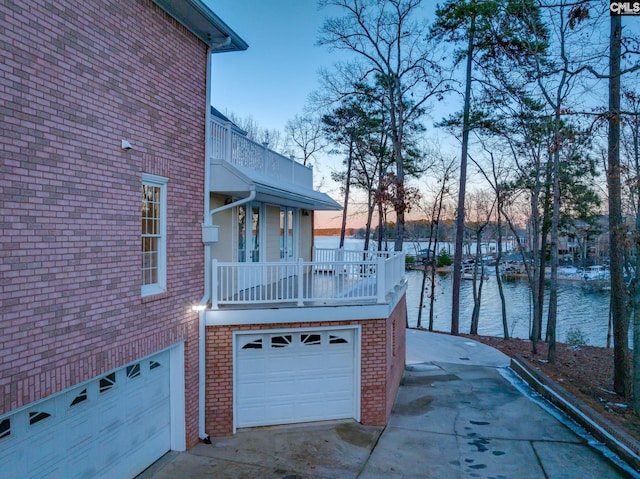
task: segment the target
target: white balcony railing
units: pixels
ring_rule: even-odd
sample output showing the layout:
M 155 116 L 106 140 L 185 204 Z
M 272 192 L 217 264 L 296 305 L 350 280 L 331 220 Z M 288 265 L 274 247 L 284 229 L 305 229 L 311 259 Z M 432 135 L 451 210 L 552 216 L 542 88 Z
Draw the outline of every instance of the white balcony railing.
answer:
M 401 283 L 404 277 L 404 254 L 335 250 L 316 250 L 317 260 L 309 262 L 301 260 L 285 263 L 275 262 L 242 263 L 220 262 L 213 260 L 212 269 L 212 308 L 217 309 L 223 305 L 252 305 L 282 303 L 294 303 L 298 306 L 373 303 L 384 303 L 388 294 Z
M 284 182 L 309 189 L 313 189 L 313 169 L 303 165 L 292 159 L 268 149 L 267 145 L 260 144 L 233 130 L 230 123 L 225 123 L 213 117 L 211 127 L 211 151 L 213 161 L 225 161 L 260 173 L 280 182 Z

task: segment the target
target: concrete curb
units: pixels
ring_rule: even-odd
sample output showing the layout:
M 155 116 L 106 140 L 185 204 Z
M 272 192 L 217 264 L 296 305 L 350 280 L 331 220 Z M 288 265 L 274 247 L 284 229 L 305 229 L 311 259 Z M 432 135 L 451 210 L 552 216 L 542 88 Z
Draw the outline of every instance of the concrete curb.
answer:
M 640 443 L 602 416 L 592 408 L 567 391 L 554 381 L 539 371 L 528 361 L 517 354 L 511 361 L 511 368 L 537 392 L 556 406 L 583 427 L 593 436 L 615 453 L 636 471 L 640 471 Z

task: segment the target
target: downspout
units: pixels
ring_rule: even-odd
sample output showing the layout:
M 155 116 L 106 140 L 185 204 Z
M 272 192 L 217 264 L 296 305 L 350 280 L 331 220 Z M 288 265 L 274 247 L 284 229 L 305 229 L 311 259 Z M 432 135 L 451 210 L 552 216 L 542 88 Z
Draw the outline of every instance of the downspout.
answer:
M 211 218 L 216 214 L 225 210 L 235 207 L 243 205 L 250 202 L 254 200 L 256 196 L 256 191 L 254 186 L 251 186 L 250 195 L 247 197 L 211 210 L 210 213 Z
M 206 377 L 206 309 L 210 298 L 211 278 L 211 246 L 205 243 L 204 248 L 204 289 L 203 296 L 196 308 L 199 312 L 199 378 L 198 401 L 198 420 L 199 438 L 206 443 L 210 443 L 209 435 L 205 431 Z M 231 39 L 228 35 L 224 41 L 217 44 L 209 45 L 206 54 L 206 82 L 205 87 L 206 91 L 205 120 L 205 162 L 204 167 L 203 226 L 212 226 L 212 216 L 210 212 L 210 187 L 212 144 L 211 117 L 212 95 L 212 56 L 215 51 L 230 45 Z

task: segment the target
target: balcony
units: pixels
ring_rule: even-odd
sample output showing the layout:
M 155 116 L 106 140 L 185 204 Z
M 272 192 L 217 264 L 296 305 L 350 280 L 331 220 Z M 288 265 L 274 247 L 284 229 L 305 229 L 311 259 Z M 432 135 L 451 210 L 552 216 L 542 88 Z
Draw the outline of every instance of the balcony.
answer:
M 404 254 L 389 252 L 371 252 L 324 249 L 314 249 L 314 261 L 238 263 L 212 261 L 212 310 L 227 309 L 250 309 L 271 308 L 275 305 L 299 307 L 379 304 L 388 303 L 390 296 L 404 283 Z
M 210 127 L 211 132 L 210 141 L 211 162 L 215 167 L 211 169 L 210 183 L 212 192 L 225 194 L 231 197 L 242 198 L 247 196 L 249 191 L 256 191 L 258 201 L 268 202 L 314 210 L 338 210 L 342 207 L 325 194 L 313 190 L 313 169 L 268 148 L 268 144 L 260 144 L 250 139 L 231 122 L 212 116 Z

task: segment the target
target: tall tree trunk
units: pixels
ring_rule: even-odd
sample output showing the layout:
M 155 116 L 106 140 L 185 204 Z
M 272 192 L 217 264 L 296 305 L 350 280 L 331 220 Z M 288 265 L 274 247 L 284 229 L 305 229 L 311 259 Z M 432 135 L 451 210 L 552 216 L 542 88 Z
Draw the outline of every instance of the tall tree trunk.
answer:
M 459 329 L 460 297 L 461 273 L 464 232 L 465 210 L 466 177 L 468 157 L 468 147 L 470 128 L 470 103 L 472 74 L 473 54 L 476 16 L 472 14 L 468 42 L 467 55 L 465 92 L 463 114 L 462 150 L 461 153 L 458 198 L 456 225 L 456 240 L 454 253 L 453 276 L 451 335 L 459 335 Z
M 541 254 L 540 249 L 540 217 L 539 206 L 540 184 L 539 175 L 537 175 L 535 182 L 535 188 L 531 193 L 530 199 L 532 216 L 531 221 L 532 228 L 531 235 L 531 246 L 530 251 L 532 259 L 533 271 L 528 276 L 531 291 L 532 305 L 532 321 L 531 334 L 532 350 L 533 354 L 537 354 L 537 344 L 540 338 L 541 330 L 542 307 L 543 303 L 540 298 L 540 292 L 543 288 L 544 283 L 540 281 L 539 271 Z M 537 170 L 540 171 L 538 158 Z M 523 256 L 526 265 L 527 259 Z
M 547 260 L 547 246 L 549 242 L 548 238 L 553 220 L 553 192 L 552 188 L 553 182 L 553 158 L 550 158 L 547 164 L 545 179 L 545 190 L 543 208 L 543 214 L 540 229 L 540 247 L 538 277 L 538 294 L 537 301 L 539 306 L 536 312 L 537 316 L 534 319 L 538 333 L 536 340 L 541 342 L 542 336 L 542 321 L 544 309 L 544 300 Z M 545 341 L 549 341 L 550 329 L 550 325 L 547 320 L 547 327 L 545 333 Z
M 560 131 L 561 113 L 558 107 L 556 108 L 554 122 L 553 162 L 552 171 L 552 191 L 553 203 L 551 229 L 550 235 L 551 257 L 551 271 L 549 301 L 548 319 L 547 328 L 548 354 L 547 358 L 550 363 L 555 363 L 556 341 L 557 306 L 558 290 L 558 282 L 557 278 L 558 262 L 558 247 L 560 204 L 560 184 L 559 180 L 560 166 L 560 153 L 562 140 Z M 540 254 L 546 254 L 543 250 Z
M 502 278 L 500 272 L 500 265 L 502 257 L 502 197 L 500 189 L 498 189 L 498 199 L 497 222 L 498 233 L 497 237 L 496 262 L 495 268 L 497 285 L 501 302 L 501 311 L 503 330 L 503 335 L 505 339 L 509 339 L 509 332 L 507 318 L 505 295 L 503 289 Z
M 406 202 L 405 181 L 405 169 L 403 159 L 403 146 L 402 141 L 404 137 L 404 102 L 399 78 L 396 74 L 393 79 L 393 84 L 391 102 L 397 103 L 397 109 L 393 108 L 391 113 L 392 123 L 394 126 L 392 135 L 394 151 L 394 158 L 396 166 L 396 176 L 394 180 L 396 184 L 396 196 L 394 200 L 394 208 L 396 217 L 394 251 L 399 252 L 403 250 L 404 233 L 405 225 L 405 212 L 407 208 Z
M 482 288 L 484 277 L 484 266 L 482 262 L 481 245 L 481 233 L 479 230 L 476 235 L 476 250 L 474 267 L 473 272 L 473 294 L 474 306 L 472 312 L 470 334 L 474 335 L 478 335 L 479 316 L 480 312 Z M 479 281 L 478 278 L 478 274 L 479 264 L 480 268 Z
M 429 331 L 433 331 L 434 315 L 435 292 L 437 259 L 439 231 L 443 199 L 446 188 L 446 174 L 443 182 L 443 186 L 441 191 L 438 205 L 436 222 L 434 235 L 435 239 L 433 250 L 434 252 L 434 266 L 431 271 L 430 297 L 429 320 Z
M 378 173 L 379 177 L 378 182 L 378 227 L 377 250 L 382 252 L 383 231 L 384 219 L 384 208 L 383 203 L 386 195 L 385 190 L 386 188 L 382 163 L 381 161 Z
M 422 279 L 420 297 L 418 314 L 417 323 L 417 328 L 422 328 L 422 313 L 424 302 L 424 296 L 428 271 L 427 270 L 429 266 L 428 262 L 423 261 L 423 275 Z
M 636 206 L 635 210 L 636 216 L 634 236 L 635 240 L 635 260 L 633 276 L 633 363 L 632 392 L 632 406 L 636 415 L 640 415 L 640 285 L 639 281 L 640 271 L 640 188 L 636 187 Z M 633 142 L 633 155 L 635 171 L 634 170 L 636 185 L 640 185 L 640 118 L 636 117 L 632 121 L 631 129 Z M 635 109 L 637 113 L 637 103 Z
M 613 322 L 614 354 L 614 389 L 617 394 L 626 397 L 628 384 L 628 330 L 629 320 L 626 309 L 627 294 L 623 274 L 623 255 L 625 235 L 625 230 L 622 216 L 621 195 L 620 160 L 619 146 L 620 142 L 620 106 L 621 44 L 621 16 L 610 16 L 609 102 L 608 164 L 607 175 L 609 214 L 610 256 L 611 290 L 610 303 L 612 308 Z
M 371 227 L 375 208 L 375 195 L 370 195 L 367 207 L 367 219 L 365 227 L 365 236 L 364 251 L 368 251 L 369 247 L 371 231 Z
M 342 218 L 340 237 L 339 248 L 343 248 L 344 244 L 346 228 L 347 216 L 347 212 L 349 197 L 351 180 L 351 176 L 353 151 L 353 138 L 350 142 L 347 163 L 347 173 L 345 185 L 345 194 L 343 211 Z

